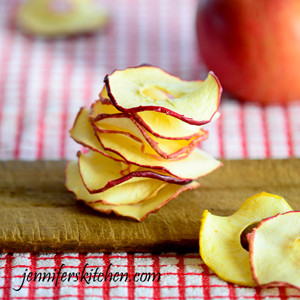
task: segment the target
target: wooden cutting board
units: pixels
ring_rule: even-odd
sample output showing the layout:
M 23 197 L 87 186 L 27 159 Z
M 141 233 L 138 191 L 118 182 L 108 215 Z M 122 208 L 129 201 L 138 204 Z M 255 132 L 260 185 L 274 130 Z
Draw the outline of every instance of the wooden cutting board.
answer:
M 224 166 L 215 172 L 200 180 L 202 186 L 196 190 L 184 193 L 161 209 L 158 213 L 152 214 L 141 223 L 134 221 L 100 214 L 78 202 L 71 193 L 67 192 L 64 186 L 64 162 L 52 161 L 44 161 L 30 162 L 14 161 L 0 162 L 0 248 L 2 252 L 82 252 L 123 251 L 146 252 L 169 251 L 197 251 L 200 220 L 203 209 L 208 209 L 215 214 L 228 215 L 234 212 L 246 198 L 262 191 L 278 194 L 284 197 L 294 209 L 300 209 L 300 159 L 290 159 L 288 160 L 259 160 L 224 161 Z

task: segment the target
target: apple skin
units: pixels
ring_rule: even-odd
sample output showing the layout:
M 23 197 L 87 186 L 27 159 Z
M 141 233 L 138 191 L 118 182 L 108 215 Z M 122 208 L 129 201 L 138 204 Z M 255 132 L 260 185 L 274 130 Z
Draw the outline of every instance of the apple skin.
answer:
M 300 98 L 300 0 L 294 0 L 229 0 L 204 0 L 199 2 L 196 19 L 197 38 L 201 56 L 208 68 L 215 72 L 225 90 L 242 100 L 259 102 L 265 104 L 277 102 L 283 103 Z

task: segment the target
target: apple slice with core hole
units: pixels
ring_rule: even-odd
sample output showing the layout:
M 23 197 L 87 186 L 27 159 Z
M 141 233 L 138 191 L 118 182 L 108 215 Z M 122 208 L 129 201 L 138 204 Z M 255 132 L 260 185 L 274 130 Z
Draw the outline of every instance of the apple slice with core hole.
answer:
M 90 150 L 87 154 L 78 153 L 78 163 L 81 177 L 84 184 L 89 193 L 99 193 L 118 185 L 140 181 L 143 179 L 161 180 L 162 182 L 166 182 L 184 185 L 191 182 L 191 180 L 184 181 L 174 177 L 161 173 L 152 171 L 151 169 L 146 169 L 116 161 L 101 154 Z
M 154 66 L 150 66 L 142 65 L 142 66 L 130 68 L 115 71 L 111 74 L 106 76 L 104 80 L 109 98 L 118 110 L 130 113 L 136 113 L 142 111 L 156 111 L 170 115 L 190 124 L 195 125 L 201 125 L 209 123 L 219 108 L 219 103 L 222 90 L 220 83 L 213 73 L 209 73 L 208 77 L 203 81 L 184 81 Z
M 162 157 L 166 159 L 171 159 L 176 158 L 181 155 L 186 156 L 202 141 L 207 138 L 207 133 L 203 130 L 199 129 L 199 136 L 195 136 L 188 140 L 168 140 L 156 137 L 147 131 L 129 115 L 125 114 L 118 114 L 110 115 L 99 113 L 96 118 L 92 119 L 95 128 L 101 132 L 114 133 L 123 133 L 129 135 L 134 139 L 135 138 L 141 142 L 141 149 L 143 153 L 147 153 L 155 155 L 153 150 Z M 98 102 L 93 109 L 98 112 L 103 112 L 106 110 L 101 108 L 108 106 Z M 148 148 L 150 144 L 152 149 Z
M 205 152 L 197 148 L 187 157 L 179 160 L 166 160 L 162 158 L 159 160 L 151 155 L 141 153 L 139 143 L 130 137 L 123 134 L 114 133 L 114 138 L 112 138 L 112 134 L 108 133 L 96 132 L 99 140 L 105 150 L 113 152 L 122 157 L 129 163 L 138 165 L 142 167 L 160 170 L 162 170 L 174 176 L 184 180 L 187 179 L 195 179 L 211 172 L 221 166 L 222 164 Z
M 144 194 L 142 195 L 142 199 L 135 204 L 132 203 L 133 199 L 136 194 L 135 190 L 136 188 L 136 183 L 127 185 L 126 184 L 111 189 L 99 194 L 90 194 L 86 189 L 82 182 L 79 171 L 78 165 L 76 161 L 71 161 L 67 164 L 66 171 L 66 186 L 70 192 L 74 192 L 78 200 L 82 200 L 94 209 L 107 214 L 113 212 L 118 215 L 129 217 L 141 221 L 150 213 L 158 211 L 161 207 L 177 196 L 183 191 L 193 189 L 198 187 L 199 183 L 193 181 L 192 183 L 182 186 L 174 184 L 163 183 L 150 197 L 146 198 Z M 114 205 L 105 204 L 105 202 L 114 202 Z M 102 197 L 109 199 L 109 201 L 104 201 Z M 131 203 L 131 204 L 122 204 L 124 203 Z M 124 185 L 126 188 L 124 191 Z
M 285 200 L 281 197 L 263 192 L 247 199 L 242 205 L 239 210 L 229 217 L 217 216 L 213 215 L 206 210 L 203 213 L 200 231 L 200 254 L 205 264 L 211 268 L 218 276 L 226 281 L 247 286 L 255 286 L 256 284 L 252 277 L 250 262 L 249 252 L 242 247 L 241 240 L 241 235 L 248 227 L 261 221 L 262 219 L 292 210 Z
M 251 266 L 254 280 L 258 285 L 267 286 L 271 284 L 274 285 L 290 285 L 300 290 L 300 270 L 299 266 L 300 258 L 300 211 L 292 211 L 286 213 L 277 215 L 263 220 L 252 232 L 248 234 L 250 258 Z

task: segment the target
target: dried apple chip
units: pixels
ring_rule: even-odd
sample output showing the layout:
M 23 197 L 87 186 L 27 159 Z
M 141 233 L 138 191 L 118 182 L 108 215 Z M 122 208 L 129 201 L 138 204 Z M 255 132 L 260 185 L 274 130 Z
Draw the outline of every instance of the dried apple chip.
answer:
M 108 115 L 104 114 L 100 114 L 92 121 L 95 126 L 95 128 L 101 132 L 114 133 L 122 133 L 131 137 L 140 142 L 141 152 L 155 155 L 154 151 L 163 158 L 168 159 L 175 159 L 179 157 L 182 158 L 190 153 L 200 142 L 207 138 L 207 132 L 200 129 L 197 136 L 195 136 L 189 139 L 175 140 L 169 140 L 157 137 L 148 132 L 129 115 L 123 114 Z M 99 103 L 98 106 L 109 106 Z
M 123 114 L 122 112 L 118 111 L 115 107 L 111 102 L 110 99 L 100 97 L 101 99 L 94 102 L 91 106 L 89 117 L 93 120 L 100 116 L 98 115 L 107 116 L 114 116 L 119 114 Z
M 130 116 L 134 118 L 137 123 L 145 130 L 149 132 L 153 135 L 159 138 L 173 140 L 188 140 L 194 137 L 196 137 L 202 134 L 201 130 L 199 125 L 192 125 L 170 115 L 155 111 L 143 111 L 136 113 L 130 113 Z M 91 117 L 95 119 L 101 114 L 119 114 L 120 112 L 113 105 L 108 97 L 106 87 L 104 87 L 99 95 L 101 99 L 95 103 L 92 107 L 92 112 Z M 104 105 L 100 107 L 99 102 Z M 219 114 L 215 114 L 214 119 L 217 115 Z
M 161 138 L 172 140 L 183 139 L 189 139 L 199 135 L 199 125 L 192 125 L 170 115 L 155 111 L 143 111 L 136 113 L 131 113 L 131 114 L 135 120 L 149 132 L 155 136 Z
M 162 189 L 158 191 L 157 195 L 156 195 L 149 199 L 139 203 L 132 205 L 120 205 L 118 206 L 106 205 L 99 203 L 88 203 L 92 208 L 101 212 L 108 213 L 114 212 L 117 215 L 129 217 L 137 220 L 142 221 L 151 213 L 157 212 L 160 208 L 176 197 L 181 193 L 185 191 L 195 189 L 200 185 L 194 181 L 188 185 L 180 186 L 173 184 L 166 184 Z
M 94 151 L 90 151 L 86 154 L 78 153 L 78 161 L 80 173 L 83 183 L 89 192 L 90 193 L 99 193 L 118 185 L 136 182 L 145 179 L 152 179 L 155 183 L 158 179 L 164 182 L 174 183 L 183 185 L 184 184 L 190 183 L 191 180 L 184 181 L 174 177 L 164 174 L 161 172 L 155 172 L 151 169 L 147 169 L 117 161 L 98 153 Z
M 130 113 L 136 113 L 142 111 L 155 111 L 164 113 L 175 117 L 190 124 L 197 125 L 202 125 L 210 122 L 213 117 L 218 110 L 220 97 L 222 89 L 218 80 L 213 73 L 209 73 L 208 77 L 203 81 L 184 81 L 156 67 L 145 65 L 137 67 L 114 71 L 112 74 L 106 76 L 104 80 L 109 98 L 118 110 Z
M 109 213 L 114 212 L 115 214 L 132 218 L 141 221 L 150 213 L 158 210 L 172 199 L 178 196 L 182 191 L 193 189 L 199 186 L 198 182 L 193 182 L 187 185 L 182 186 L 175 184 L 170 184 L 162 182 L 158 189 L 148 189 L 148 194 L 145 198 L 145 189 L 141 191 L 136 183 L 132 184 L 125 184 L 108 190 L 102 193 L 96 194 L 90 194 L 83 184 L 80 175 L 78 165 L 76 161 L 71 161 L 67 164 L 66 171 L 66 186 L 70 192 L 74 192 L 78 200 L 83 200 L 88 205 L 95 209 L 105 213 Z M 142 181 L 144 187 L 145 180 Z
M 129 163 L 138 165 L 142 167 L 162 170 L 174 176 L 184 180 L 187 179 L 196 179 L 209 173 L 221 166 L 222 164 L 205 152 L 197 148 L 188 156 L 178 160 L 157 159 L 157 157 L 144 153 L 140 152 L 139 142 L 134 140 L 129 136 L 123 134 L 115 133 L 113 136 L 109 133 L 97 132 L 97 135 L 101 144 L 106 151 L 112 152 L 125 159 Z
M 116 205 L 130 205 L 142 202 L 156 194 L 166 183 L 160 180 L 154 179 L 137 178 L 136 182 L 122 184 L 111 188 L 104 191 L 104 192 L 92 194 L 88 191 L 84 185 L 80 174 L 78 165 L 76 161 L 72 161 L 67 164 L 66 171 L 67 179 L 66 184 L 67 188 L 71 191 L 76 195 L 77 199 L 82 200 L 88 203 L 93 202 L 100 202 L 105 204 Z
M 86 109 L 81 109 L 70 132 L 73 139 L 83 145 L 106 156 L 111 157 L 116 160 L 123 161 L 143 167 L 153 169 L 154 171 L 159 170 L 182 180 L 191 180 L 205 175 L 220 167 L 222 164 L 203 151 L 197 148 L 186 158 L 176 161 L 172 161 L 163 159 L 159 160 L 151 155 L 143 155 L 140 150 L 140 143 L 122 134 L 115 134 L 113 140 L 110 133 L 101 133 L 97 132 L 97 134 L 101 140 L 101 144 L 95 135 L 94 131 L 88 117 L 89 111 Z
M 41 35 L 50 36 L 74 34 L 95 31 L 107 24 L 108 18 L 108 14 L 104 9 L 94 5 L 91 1 L 73 0 L 29 0 L 19 7 L 17 18 L 17 21 L 20 27 L 26 32 Z
M 268 218 L 264 220 L 248 235 L 251 266 L 255 282 L 259 285 L 266 286 L 271 284 L 274 285 L 288 285 L 300 289 L 300 270 L 299 266 L 300 256 L 300 211 L 291 211 Z
M 244 230 L 250 226 L 262 220 L 262 219 L 292 210 L 292 209 L 283 198 L 276 195 L 265 193 L 261 193 L 247 199 L 242 205 L 237 212 L 228 217 L 217 216 L 213 215 L 206 210 L 203 213 L 200 234 L 200 254 L 204 262 L 221 278 L 229 282 L 235 283 L 248 286 L 255 286 L 256 284 L 252 277 L 249 256 L 249 252 L 242 247 L 241 240 L 241 236 Z
M 114 153 L 107 153 L 97 138 L 94 132 L 92 125 L 89 120 L 89 110 L 85 108 L 81 108 L 76 118 L 73 126 L 70 131 L 70 134 L 73 139 L 78 143 L 94 151 L 96 151 L 107 157 L 111 157 L 116 160 L 123 162 L 125 161 L 119 156 Z

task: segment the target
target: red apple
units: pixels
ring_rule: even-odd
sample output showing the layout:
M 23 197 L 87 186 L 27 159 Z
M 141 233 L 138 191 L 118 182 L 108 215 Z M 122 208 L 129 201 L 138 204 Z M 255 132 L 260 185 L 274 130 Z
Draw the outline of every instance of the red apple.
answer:
M 300 97 L 300 0 L 229 0 L 205 0 L 200 2 L 198 9 L 196 26 L 198 42 L 201 55 L 208 68 L 215 72 L 224 88 L 240 99 L 264 103 L 279 102 L 283 103 Z

